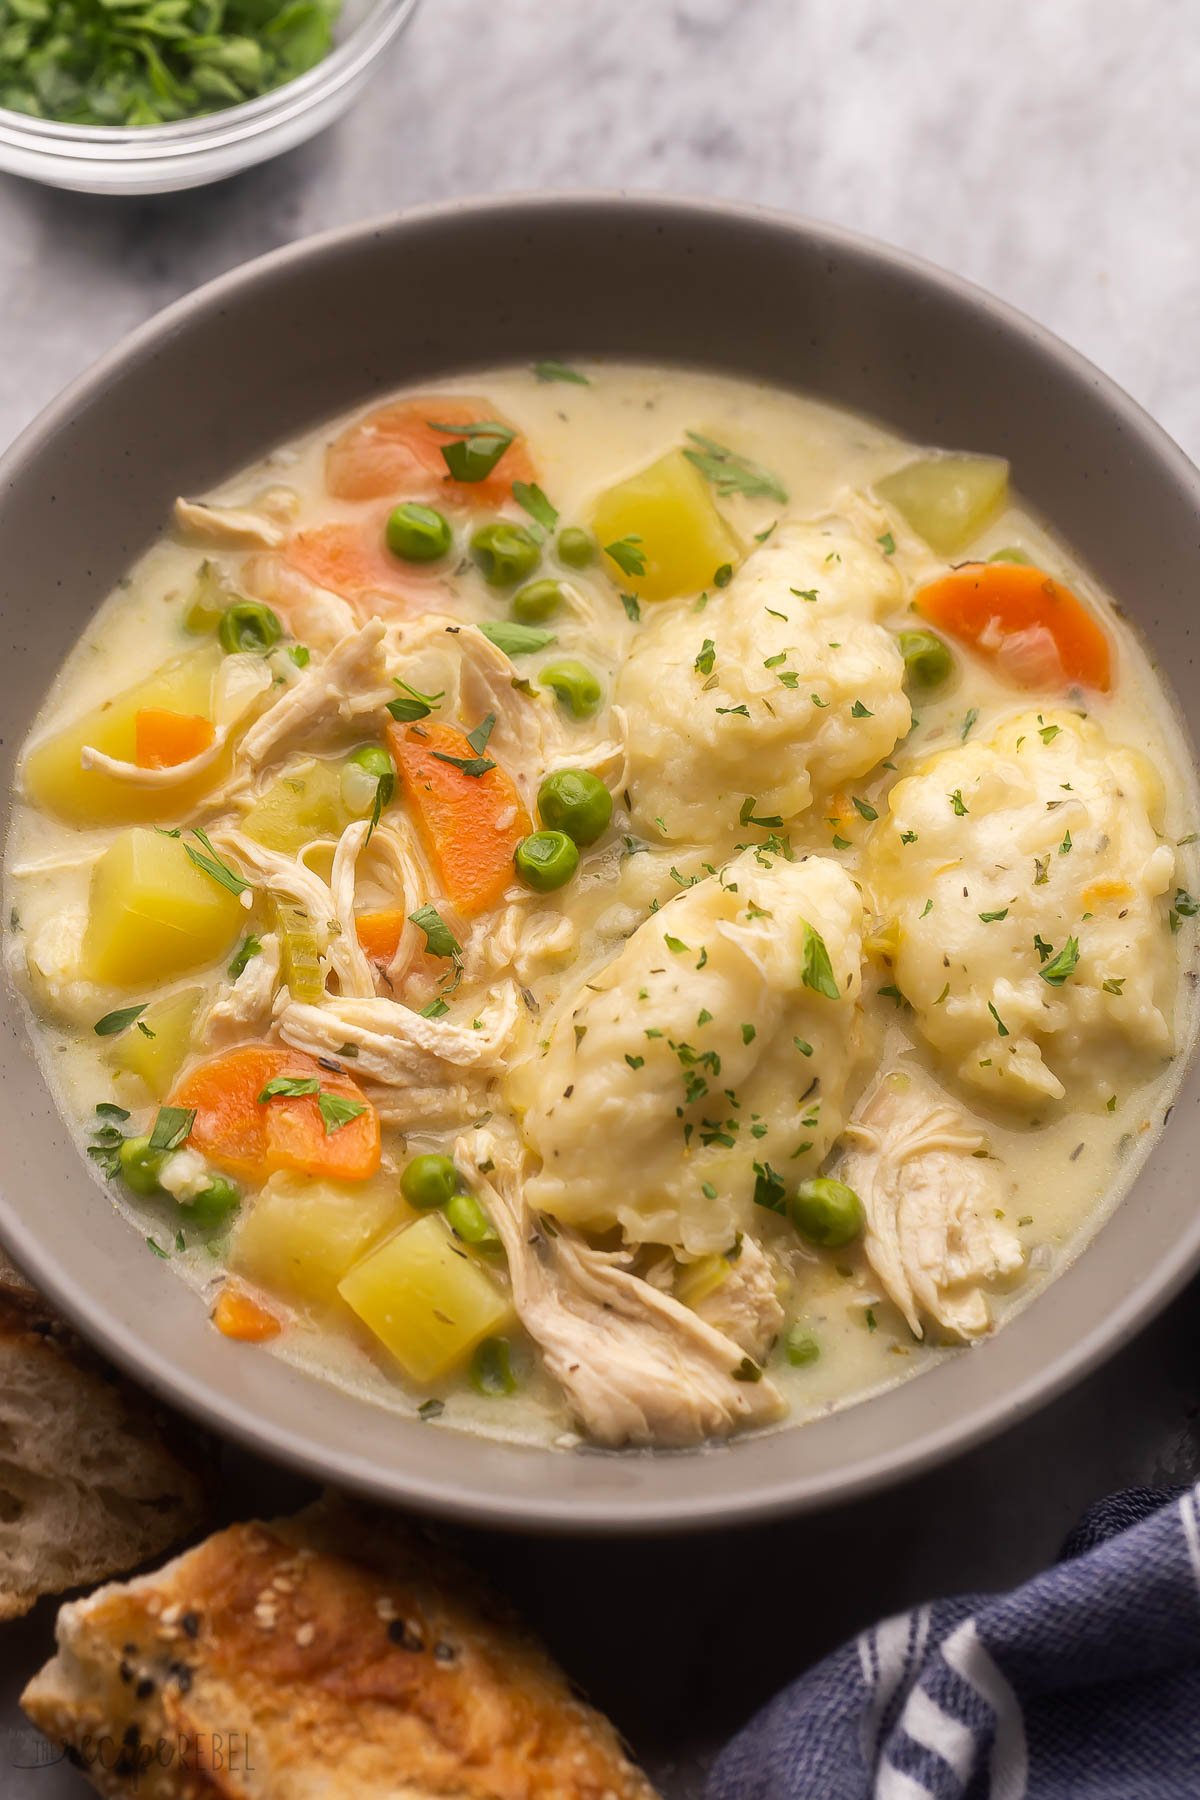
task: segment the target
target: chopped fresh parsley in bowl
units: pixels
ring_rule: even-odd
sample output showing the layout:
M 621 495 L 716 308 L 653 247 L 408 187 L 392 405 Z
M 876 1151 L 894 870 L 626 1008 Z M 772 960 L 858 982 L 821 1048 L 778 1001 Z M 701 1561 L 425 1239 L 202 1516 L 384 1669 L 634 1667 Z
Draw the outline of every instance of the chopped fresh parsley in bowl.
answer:
M 0 107 L 35 117 L 84 126 L 139 127 L 166 124 L 218 111 L 252 100 L 304 74 L 329 55 L 342 0 L 149 0 L 0 0 Z

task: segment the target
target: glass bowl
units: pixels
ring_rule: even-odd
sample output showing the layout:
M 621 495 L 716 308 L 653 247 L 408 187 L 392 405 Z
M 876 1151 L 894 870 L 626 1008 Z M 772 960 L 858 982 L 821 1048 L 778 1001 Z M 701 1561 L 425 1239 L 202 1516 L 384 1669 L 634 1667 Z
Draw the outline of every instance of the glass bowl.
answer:
M 179 190 L 212 183 L 296 147 L 332 123 L 348 106 L 369 79 L 381 54 L 413 14 L 419 0 L 346 0 L 333 50 L 323 61 L 299 77 L 255 99 L 198 118 L 157 126 L 133 127 L 82 126 L 41 119 L 0 108 L 0 170 L 61 188 L 94 193 L 141 195 Z

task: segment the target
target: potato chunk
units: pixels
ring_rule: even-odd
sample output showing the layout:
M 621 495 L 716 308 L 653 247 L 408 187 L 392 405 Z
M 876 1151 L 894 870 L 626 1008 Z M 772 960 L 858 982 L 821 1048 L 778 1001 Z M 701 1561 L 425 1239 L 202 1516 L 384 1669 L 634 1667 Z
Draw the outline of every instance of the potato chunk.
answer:
M 628 574 L 606 556 L 607 570 L 617 583 L 645 600 L 656 601 L 712 588 L 717 568 L 737 560 L 741 548 L 717 509 L 706 482 L 678 449 L 603 493 L 596 504 L 592 525 L 602 546 L 633 538 L 646 563 L 641 575 Z
M 229 755 L 219 755 L 203 773 L 182 785 L 165 788 L 145 788 L 123 782 L 99 770 L 81 768 L 81 753 L 86 745 L 120 761 L 136 761 L 137 716 L 144 710 L 155 709 L 213 719 L 214 679 L 221 664 L 221 652 L 214 646 L 206 646 L 163 666 L 148 678 L 96 708 L 64 730 L 34 746 L 24 763 L 23 780 L 31 801 L 69 823 L 83 826 L 184 817 L 195 802 L 228 774 Z
M 115 1067 L 141 1077 L 153 1098 L 161 1100 L 168 1093 L 189 1051 L 192 1027 L 202 995 L 202 989 L 193 987 L 164 997 L 148 1005 L 139 1021 L 147 1030 L 128 1029 L 114 1040 L 109 1059 Z
M 338 1285 L 340 1294 L 416 1383 L 434 1381 L 459 1364 L 484 1337 L 501 1331 L 510 1322 L 511 1304 L 488 1273 L 460 1247 L 441 1214 L 428 1213 L 372 1250 Z
M 950 556 L 964 548 L 999 512 L 1007 498 L 1008 464 L 1003 458 L 957 454 L 936 454 L 916 460 L 874 484 L 878 496 L 896 509 L 910 526 L 940 555 Z
M 314 839 L 338 837 L 351 818 L 341 795 L 341 763 L 313 761 L 281 775 L 247 813 L 241 828 L 264 847 L 293 856 Z
M 379 1180 L 361 1184 L 314 1181 L 289 1174 L 277 1174 L 269 1180 L 237 1225 L 231 1248 L 231 1266 L 250 1280 L 294 1303 L 327 1307 L 338 1303 L 337 1285 L 382 1235 L 412 1216 L 394 1184 Z
M 90 981 L 124 987 L 155 984 L 210 962 L 231 949 L 244 915 L 236 897 L 191 862 L 181 840 L 139 826 L 120 834 L 95 867 L 91 884 L 88 923 L 84 939 L 82 973 Z

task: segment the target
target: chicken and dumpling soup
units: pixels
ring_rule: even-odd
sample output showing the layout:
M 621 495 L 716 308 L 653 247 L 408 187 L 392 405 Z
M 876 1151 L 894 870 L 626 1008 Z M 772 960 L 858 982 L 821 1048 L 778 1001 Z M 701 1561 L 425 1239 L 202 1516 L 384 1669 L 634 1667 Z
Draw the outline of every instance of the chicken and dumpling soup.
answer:
M 89 1158 L 149 1247 L 191 1284 L 219 1332 L 291 1358 L 400 1411 L 529 1442 L 683 1446 L 816 1415 L 879 1390 L 983 1338 L 1062 1267 L 1118 1198 L 1154 1140 L 1191 1037 L 1193 773 L 1171 706 L 1138 640 L 1064 547 L 1013 496 L 1000 458 L 911 445 L 860 419 L 782 391 L 687 371 L 545 363 L 397 396 L 284 447 L 208 496 L 181 498 L 169 528 L 99 611 L 62 672 L 25 750 L 8 851 L 9 961 L 29 999 L 44 1066 Z

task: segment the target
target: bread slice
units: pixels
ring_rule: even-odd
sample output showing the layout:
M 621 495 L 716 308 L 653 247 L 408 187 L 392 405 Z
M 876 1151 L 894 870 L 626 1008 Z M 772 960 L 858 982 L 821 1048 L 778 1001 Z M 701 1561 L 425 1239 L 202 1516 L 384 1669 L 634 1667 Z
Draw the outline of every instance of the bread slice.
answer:
M 164 1443 L 149 1400 L 109 1376 L 83 1349 L 12 1266 L 0 1259 L 0 1620 L 23 1616 L 42 1595 L 92 1584 L 162 1554 L 201 1523 L 204 1489 L 196 1476 Z
M 21 1700 L 29 1718 L 79 1762 L 103 1795 L 155 1800 L 490 1800 L 654 1800 L 654 1792 L 626 1756 L 608 1721 L 576 1697 L 547 1655 L 472 1578 L 410 1525 L 331 1500 L 285 1520 L 234 1525 L 154 1573 L 61 1608 L 55 1658 L 32 1680 Z

